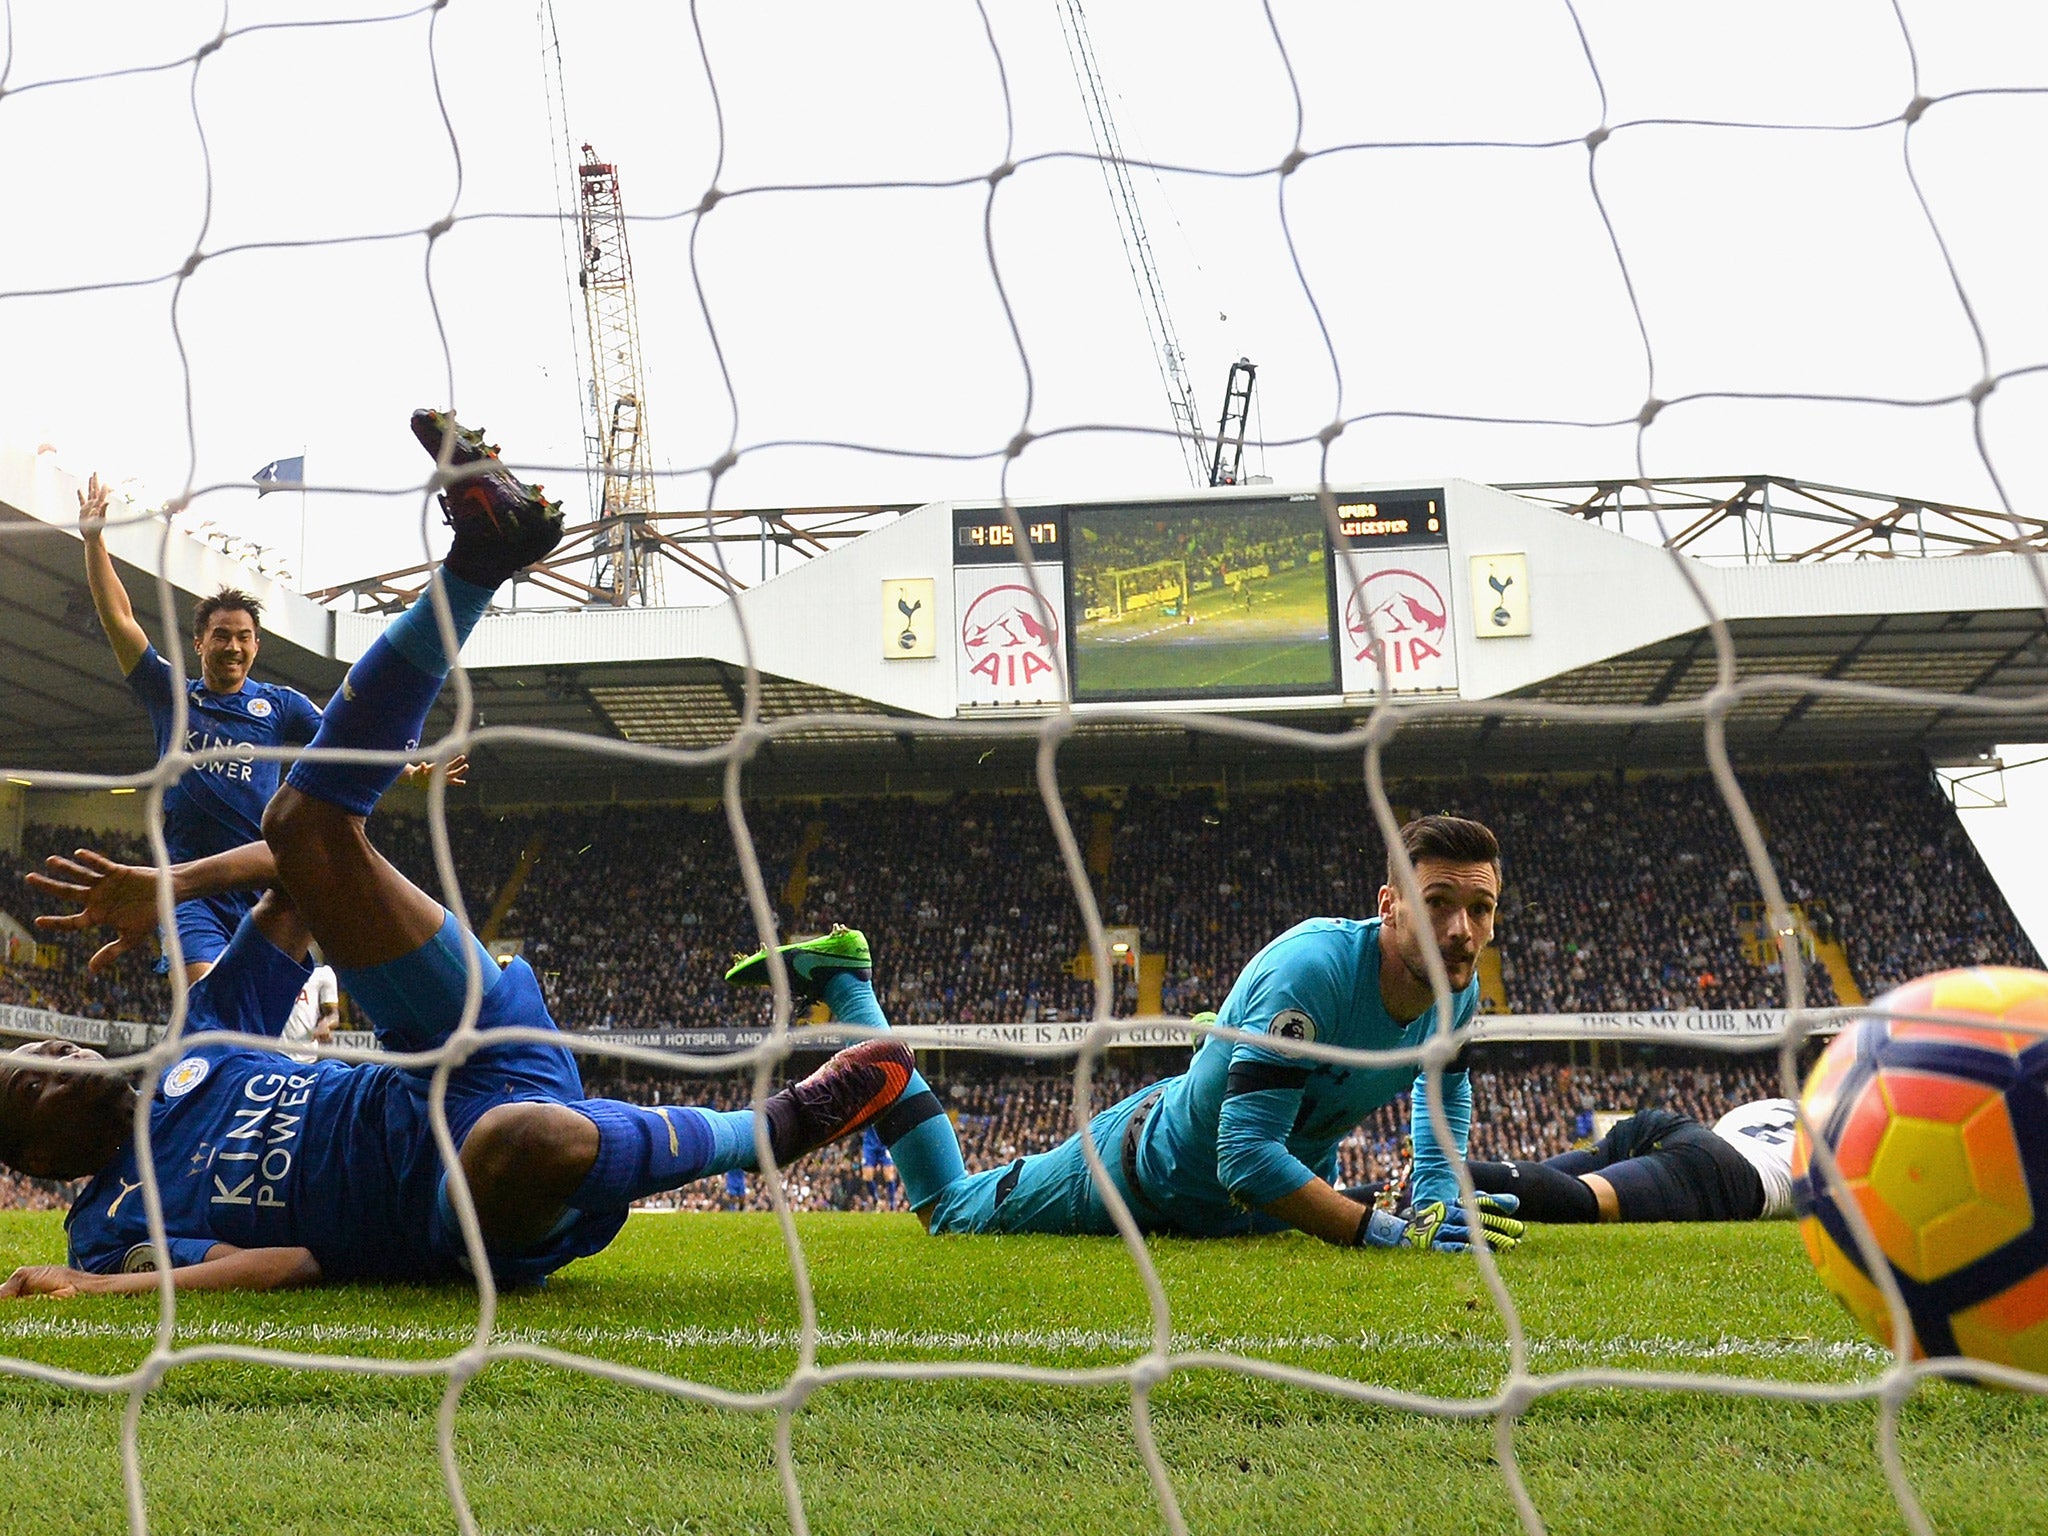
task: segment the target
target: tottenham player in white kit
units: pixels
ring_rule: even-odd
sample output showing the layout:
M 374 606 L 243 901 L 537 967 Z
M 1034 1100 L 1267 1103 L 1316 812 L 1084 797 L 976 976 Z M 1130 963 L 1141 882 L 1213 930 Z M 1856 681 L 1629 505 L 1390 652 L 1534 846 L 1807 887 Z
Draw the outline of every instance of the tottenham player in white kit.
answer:
M 1472 1178 L 1480 1191 L 1519 1196 L 1518 1217 L 1539 1222 L 1717 1221 L 1789 1218 L 1793 1213 L 1790 1164 L 1795 1124 L 1794 1104 L 1789 1099 L 1775 1098 L 1743 1104 L 1720 1118 L 1711 1129 L 1689 1116 L 1666 1109 L 1647 1109 L 1620 1121 L 1590 1150 L 1568 1152 L 1537 1164 L 1470 1162 Z
M 333 967 L 320 963 L 311 971 L 299 993 L 280 1038 L 298 1048 L 287 1052 L 293 1059 L 308 1062 L 317 1059 L 317 1053 L 308 1047 L 330 1040 L 339 1018 L 338 981 Z

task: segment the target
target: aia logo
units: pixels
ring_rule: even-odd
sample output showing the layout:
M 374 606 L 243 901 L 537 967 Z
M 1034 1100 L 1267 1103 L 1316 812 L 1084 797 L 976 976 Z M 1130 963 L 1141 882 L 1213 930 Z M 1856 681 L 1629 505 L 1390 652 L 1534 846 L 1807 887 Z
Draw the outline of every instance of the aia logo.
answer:
M 989 589 L 974 600 L 962 620 L 962 644 L 971 660 L 968 670 L 998 688 L 1024 687 L 1056 669 L 1055 652 L 1060 642 L 1059 625 L 1031 587 L 1020 584 L 1007 584 Z
M 1447 602 L 1434 583 L 1418 573 L 1403 569 L 1388 569 L 1371 573 L 1354 588 L 1345 611 L 1345 626 L 1356 660 L 1369 661 L 1377 670 L 1384 650 L 1386 671 L 1394 679 L 1421 672 L 1429 662 L 1442 657 L 1449 618 Z

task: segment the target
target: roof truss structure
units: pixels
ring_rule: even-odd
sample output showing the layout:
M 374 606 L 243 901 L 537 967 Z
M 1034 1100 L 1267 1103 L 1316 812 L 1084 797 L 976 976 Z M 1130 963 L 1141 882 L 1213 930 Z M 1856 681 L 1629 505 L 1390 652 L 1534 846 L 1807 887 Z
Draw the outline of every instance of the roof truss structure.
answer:
M 1761 563 L 2048 551 L 2048 519 L 1883 494 L 1770 475 L 1759 475 L 1520 483 L 1497 487 L 1532 501 L 1704 559 Z

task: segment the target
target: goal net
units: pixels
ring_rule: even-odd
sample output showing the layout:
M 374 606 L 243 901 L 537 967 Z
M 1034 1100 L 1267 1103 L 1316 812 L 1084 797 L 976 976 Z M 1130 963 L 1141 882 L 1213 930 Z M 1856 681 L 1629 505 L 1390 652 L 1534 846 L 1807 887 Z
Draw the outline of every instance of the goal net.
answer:
M 1106 570 L 1101 573 L 1104 617 L 1118 619 L 1146 610 L 1184 604 L 1187 594 L 1187 574 L 1185 561 L 1164 560 L 1137 567 Z
M 517 472 L 562 490 L 585 477 L 583 400 L 575 356 L 577 215 L 549 197 L 548 88 L 626 170 L 650 404 L 632 401 L 659 501 L 703 510 L 698 579 L 772 577 L 780 534 L 739 537 L 718 515 L 736 506 L 1000 502 L 1024 619 L 1043 621 L 1043 568 L 1016 503 L 1185 494 L 1183 409 L 1159 402 L 1160 346 L 1199 387 L 1245 349 L 1263 354 L 1247 459 L 1277 485 L 1310 493 L 1341 560 L 1390 523 L 1340 504 L 1333 486 L 1441 482 L 1449 468 L 1495 484 L 1586 481 L 1579 511 L 1661 544 L 1700 620 L 1698 645 L 1661 690 L 1551 697 L 1435 686 L 1446 608 L 1392 580 L 1340 619 L 1377 676 L 1338 729 L 1119 701 L 1113 723 L 1308 754 L 1369 794 L 1380 839 L 1399 849 L 1388 760 L 1410 742 L 1486 721 L 1457 773 L 1484 774 L 1493 732 L 1609 733 L 1568 768 L 1608 774 L 1628 733 L 1684 723 L 1725 806 L 1761 907 L 1751 926 L 1782 968 L 1782 1025 L 1711 1049 L 1768 1054 L 1795 1098 L 1801 1048 L 1842 1014 L 1811 1007 L 1812 929 L 1773 859 L 1729 730 L 1764 703 L 1895 709 L 1904 741 L 1937 720 L 2025 721 L 2039 694 L 1817 669 L 1782 649 L 1753 659 L 1730 625 L 1785 562 L 1780 524 L 1656 480 L 1788 462 L 1819 483 L 1930 486 L 1921 511 L 1875 521 L 1820 495 L 1822 534 L 1904 561 L 1933 547 L 2015 553 L 2042 612 L 2040 393 L 2048 369 L 2033 190 L 2048 131 L 2048 51 L 2025 11 L 1724 6 L 1677 16 L 1620 5 L 1472 6 L 1401 18 L 1376 8 L 1233 8 L 1092 18 L 1093 77 L 1054 18 L 996 8 L 805 9 L 799 22 L 737 6 L 590 6 L 534 18 L 459 1 L 388 14 L 371 7 L 8 9 L 0 110 L 15 228 L 0 266 L 10 382 L 0 388 L 0 486 L 41 510 L 0 524 L 0 553 L 37 625 L 92 632 L 50 573 L 76 566 L 52 533 L 87 464 L 143 466 L 113 520 L 160 574 L 136 607 L 171 658 L 187 539 L 331 582 L 433 562 L 445 546 L 419 465 L 367 446 L 426 400 L 490 420 Z M 774 1469 L 790 1529 L 807 1531 L 817 1490 L 792 1428 L 822 1388 L 872 1381 L 1121 1393 L 1161 1528 L 1184 1532 L 1193 1469 L 1161 1447 L 1153 1405 L 1176 1382 L 1208 1373 L 1435 1421 L 1490 1423 L 1492 1459 L 1377 1468 L 1361 1495 L 1396 1509 L 1408 1485 L 1484 1487 L 1528 1533 L 1583 1526 L 1536 1491 L 1520 1436 L 1528 1416 L 1572 1393 L 1870 1407 L 1869 1448 L 1908 1529 L 1934 1530 L 1898 1442 L 1904 1407 L 1940 1376 L 2042 1394 L 2048 1382 L 2008 1367 L 1893 1355 L 1852 1371 L 1732 1374 L 1696 1357 L 1547 1367 L 1511 1258 L 1480 1252 L 1427 1273 L 1500 1333 L 1501 1370 L 1474 1393 L 1389 1372 L 1369 1340 L 1342 1374 L 1197 1342 L 1091 1139 L 1086 1155 L 1144 1299 L 1147 1335 L 1068 1368 L 993 1347 L 911 1362 L 861 1352 L 880 1332 L 826 1332 L 810 1241 L 769 1173 L 800 1319 L 794 1370 L 760 1391 L 616 1357 L 596 1317 L 572 1347 L 506 1331 L 486 1264 L 457 1338 L 406 1351 L 355 1351 L 349 1331 L 221 1342 L 187 1330 L 166 1277 L 141 1361 L 113 1376 L 65 1369 L 0 1331 L 0 1373 L 124 1403 L 117 1458 L 132 1532 L 171 1523 L 151 1489 L 145 1410 L 213 1411 L 183 1369 L 224 1362 L 277 1377 L 424 1377 L 445 1383 L 436 1462 L 460 1529 L 479 1529 L 457 1411 L 482 1374 L 511 1362 L 775 1422 Z M 752 834 L 749 776 L 805 728 L 1031 746 L 1039 797 L 1093 962 L 1094 1021 L 1070 1056 L 1074 1125 L 1085 1133 L 1108 1048 L 1162 1020 L 1114 1017 L 1112 946 L 1058 752 L 1089 720 L 1053 691 L 1043 712 L 846 716 L 818 697 L 770 710 L 759 605 L 736 603 L 735 727 L 686 745 L 493 722 L 494 688 L 458 664 L 434 757 L 497 748 L 725 775 L 723 806 L 757 940 L 774 943 L 776 895 Z M 51 756 L 1 767 L 35 793 L 137 793 L 164 864 L 163 796 L 183 773 L 236 755 L 185 737 L 127 775 L 76 771 Z M 570 1035 L 582 1059 L 700 1074 L 748 1070 L 760 1096 L 800 1047 L 780 974 L 770 1037 L 736 1056 Z M 1105 570 L 1087 616 L 1145 615 L 1188 599 L 1187 561 Z M 27 635 L 0 635 L 1 708 L 98 730 L 36 666 Z M 1419 1065 L 1436 1106 L 1457 1047 L 1448 1032 L 1391 1054 L 1285 1042 L 1278 1048 L 1339 1072 Z M 65 1070 L 130 1077 L 147 1096 L 192 1039 L 175 966 L 168 1033 L 136 1054 Z M 250 466 L 298 455 L 312 519 L 244 505 Z M 484 918 L 459 884 L 441 780 L 426 801 L 442 901 L 469 924 Z M 1536 621 L 1633 631 L 1631 592 Z M 1621 1013 L 1580 1033 L 1605 1043 L 1669 1039 Z M 1519 614 L 1505 566 L 1490 575 L 1503 647 Z M 165 1271 L 158 1173 L 145 1158 L 142 1197 Z M 890 616 L 909 653 L 921 622 L 907 594 Z M 1245 1258 L 1248 1315 L 1258 1311 L 1265 1249 Z M 1160 339 L 1158 289 L 1194 324 Z M 438 1065 L 476 1050 L 474 1007 Z M 992 1037 L 983 1049 L 1037 1061 L 1046 1048 Z M 455 1204 L 470 1253 L 483 1253 L 473 1210 Z M 995 634 L 1025 649 L 1036 623 Z

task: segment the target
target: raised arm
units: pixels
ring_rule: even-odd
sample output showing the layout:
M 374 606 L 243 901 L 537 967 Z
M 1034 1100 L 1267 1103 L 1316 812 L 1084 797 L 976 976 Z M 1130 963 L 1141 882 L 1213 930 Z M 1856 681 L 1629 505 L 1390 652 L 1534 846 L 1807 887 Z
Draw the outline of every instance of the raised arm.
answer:
M 157 922 L 156 870 L 152 867 L 121 864 L 92 849 L 79 849 L 69 858 L 53 855 L 44 860 L 46 873 L 29 873 L 25 882 L 42 894 L 80 906 L 77 912 L 38 916 L 34 925 L 46 932 L 84 932 L 101 926 L 113 928 L 118 936 L 92 955 L 87 968 L 95 974 L 131 948 L 145 947 L 155 935 Z M 173 903 L 234 890 L 268 888 L 276 883 L 276 862 L 268 845 L 260 840 L 233 849 L 170 867 Z
M 78 493 L 80 519 L 88 583 L 97 614 L 124 677 L 133 671 L 150 644 L 147 635 L 135 618 L 132 605 L 103 541 L 103 528 L 110 493 L 94 475 L 90 476 L 87 489 Z

